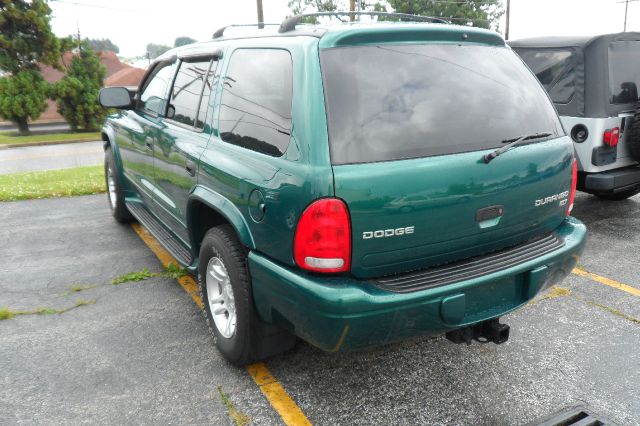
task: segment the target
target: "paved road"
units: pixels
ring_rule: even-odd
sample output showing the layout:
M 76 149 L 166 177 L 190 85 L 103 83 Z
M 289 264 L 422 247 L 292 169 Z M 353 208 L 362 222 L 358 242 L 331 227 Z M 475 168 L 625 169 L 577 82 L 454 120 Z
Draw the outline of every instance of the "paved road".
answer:
M 15 148 L 0 150 L 0 174 L 45 170 L 62 169 L 83 166 L 99 165 L 103 163 L 104 159 L 104 153 L 101 141 L 89 142 L 52 145 Z
M 0 245 L 0 305 L 22 311 L 42 306 L 60 308 L 72 306 L 80 298 L 97 302 L 57 315 L 27 315 L 0 322 L 0 418 L 5 423 L 161 423 L 232 424 L 216 387 L 220 385 L 237 409 L 258 425 L 283 423 L 244 370 L 230 367 L 216 352 L 197 308 L 175 280 L 159 277 L 138 283 L 110 284 L 112 277 L 146 268 L 159 272 L 159 262 L 129 227 L 116 224 L 108 215 L 105 195 L 0 204 L 0 240 L 12 243 Z M 507 316 L 504 320 L 512 326 L 511 340 L 503 345 L 453 345 L 441 337 L 427 338 L 355 353 L 327 354 L 301 342 L 289 352 L 265 363 L 313 424 L 323 425 L 350 424 L 472 424 L 501 425 L 524 424 L 573 404 L 588 404 L 592 410 L 623 425 L 640 425 L 640 323 L 640 299 L 634 295 L 573 274 L 560 286 L 564 290 Z M 580 193 L 574 214 L 587 223 L 592 233 L 580 265 L 590 271 L 640 289 L 640 267 L 638 263 L 640 196 L 620 203 L 605 202 Z M 98 286 L 80 293 L 66 294 L 73 283 Z
M 45 131 L 49 132 L 56 131 L 66 131 L 70 129 L 69 125 L 66 123 L 37 123 L 35 124 L 30 124 L 29 127 L 31 131 Z M 16 126 L 12 124 L 0 124 L 0 131 L 16 131 L 18 130 Z

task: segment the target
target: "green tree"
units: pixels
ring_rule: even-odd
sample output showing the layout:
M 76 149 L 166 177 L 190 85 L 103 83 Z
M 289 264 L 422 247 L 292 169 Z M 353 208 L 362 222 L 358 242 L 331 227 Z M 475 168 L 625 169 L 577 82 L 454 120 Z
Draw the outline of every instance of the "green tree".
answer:
M 503 5 L 501 0 L 468 0 L 464 1 L 456 0 L 387 0 L 394 12 L 412 14 L 442 18 L 450 21 L 455 24 L 466 25 L 483 28 L 490 28 L 498 30 L 499 21 L 504 12 Z M 379 4 L 384 8 L 384 3 Z
M 119 53 L 119 47 L 113 43 L 110 39 L 85 39 L 84 42 L 93 50 L 97 52 L 104 51 L 110 51 L 115 53 Z
M 149 43 L 146 47 L 148 57 L 151 59 L 154 59 L 158 57 L 167 51 L 171 49 L 171 47 L 166 45 L 161 45 L 157 44 Z
M 176 38 L 174 43 L 174 47 L 178 47 L 186 45 L 193 43 L 194 43 L 198 40 L 185 36 L 181 36 L 183 37 L 178 37 Z
M 0 70 L 7 72 L 10 76 L 0 79 L 0 96 L 2 107 L 0 107 L 0 117 L 10 120 L 18 125 L 20 133 L 28 133 L 28 119 L 37 119 L 46 108 L 46 85 L 39 72 L 38 63 L 45 64 L 60 68 L 59 61 L 63 43 L 53 33 L 50 26 L 51 10 L 44 0 L 0 0 Z
M 106 69 L 101 63 L 98 55 L 85 44 L 81 49 L 72 59 L 64 78 L 52 85 L 50 95 L 57 103 L 59 112 L 65 119 L 74 131 L 80 128 L 91 131 L 99 129 L 107 112 L 99 103 L 99 91 L 106 75 Z
M 497 29 L 500 18 L 504 12 L 502 0 L 382 0 L 374 3 L 361 2 L 361 10 L 394 12 L 436 17 L 448 20 L 455 24 Z M 288 5 L 294 15 L 303 13 L 332 11 L 349 9 L 349 1 L 345 0 L 290 0 Z M 306 22 L 318 22 L 313 19 Z
M 29 117 L 33 120 L 37 119 L 46 108 L 47 104 L 47 89 L 48 85 L 38 70 L 24 70 L 6 77 L 0 78 L 0 116 L 15 123 L 18 127 L 19 133 L 24 134 L 29 132 L 28 121 Z

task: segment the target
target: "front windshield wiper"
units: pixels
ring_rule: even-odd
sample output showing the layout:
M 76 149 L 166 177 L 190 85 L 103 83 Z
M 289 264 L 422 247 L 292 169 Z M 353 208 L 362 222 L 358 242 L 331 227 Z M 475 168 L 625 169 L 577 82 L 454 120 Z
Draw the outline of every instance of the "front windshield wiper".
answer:
M 483 155 L 483 161 L 487 164 L 497 157 L 507 151 L 515 147 L 521 143 L 525 141 L 551 136 L 551 133 L 547 132 L 542 133 L 533 133 L 520 136 L 516 138 L 509 139 L 501 141 L 502 143 L 506 143 L 508 144 L 488 154 Z

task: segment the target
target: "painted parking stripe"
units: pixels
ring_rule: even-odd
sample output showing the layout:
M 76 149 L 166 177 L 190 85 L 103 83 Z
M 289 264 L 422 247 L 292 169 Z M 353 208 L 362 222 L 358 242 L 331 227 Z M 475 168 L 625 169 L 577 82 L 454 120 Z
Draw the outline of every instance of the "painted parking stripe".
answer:
M 277 380 L 269 371 L 263 363 L 257 363 L 247 367 L 247 370 L 271 405 L 279 414 L 286 425 L 291 426 L 298 426 L 311 425 L 311 423 Z
M 575 267 L 572 272 L 574 274 L 591 280 L 626 292 L 636 296 L 640 297 L 640 289 L 598 275 L 587 271 L 579 267 Z
M 302 411 L 289 395 L 278 381 L 269 371 L 263 363 L 257 363 L 246 367 L 247 371 L 254 381 L 258 386 L 265 397 L 282 419 L 287 426 L 297 426 L 312 425 Z M 158 258 L 164 267 L 168 266 L 171 262 L 175 265 L 180 265 L 167 250 L 140 224 L 136 223 L 131 225 L 136 233 Z M 191 276 L 187 275 L 180 278 L 178 282 L 191 297 L 199 308 L 203 309 L 203 304 L 199 294 L 198 285 Z

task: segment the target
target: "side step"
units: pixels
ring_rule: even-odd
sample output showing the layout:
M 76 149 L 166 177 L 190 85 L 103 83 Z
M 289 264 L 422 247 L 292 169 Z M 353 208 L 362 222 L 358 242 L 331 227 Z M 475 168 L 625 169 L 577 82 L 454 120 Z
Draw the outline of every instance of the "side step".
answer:
M 133 202 L 124 202 L 131 213 L 175 258 L 179 262 L 184 266 L 189 266 L 193 262 L 193 258 L 189 249 L 180 241 L 169 232 L 141 203 Z

